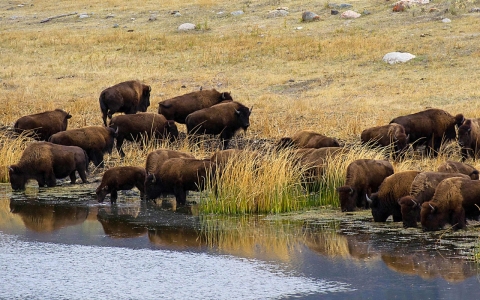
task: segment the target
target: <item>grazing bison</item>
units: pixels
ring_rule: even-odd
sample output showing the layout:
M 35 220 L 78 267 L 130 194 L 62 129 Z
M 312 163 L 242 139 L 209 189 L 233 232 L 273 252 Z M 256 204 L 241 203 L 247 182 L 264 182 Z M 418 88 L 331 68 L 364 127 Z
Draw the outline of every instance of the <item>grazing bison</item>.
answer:
M 249 109 L 241 103 L 233 101 L 228 101 L 206 108 L 194 112 L 188 115 L 186 119 L 187 130 L 188 134 L 207 134 L 220 135 L 220 139 L 222 144 L 222 149 L 226 149 L 230 140 L 239 129 L 242 129 L 246 131 L 250 124 L 249 119 L 252 109 Z
M 193 112 L 218 104 L 223 101 L 229 101 L 233 100 L 229 92 L 225 92 L 221 93 L 214 89 L 210 90 L 202 90 L 193 92 L 186 94 L 162 101 L 159 104 L 158 113 L 164 115 L 169 120 L 173 120 L 184 125 L 186 122 L 186 117 Z
M 163 115 L 152 113 L 136 113 L 138 114 L 122 115 L 116 116 L 111 119 L 109 127 L 113 128 L 116 133 L 117 131 L 116 143 L 116 147 L 121 157 L 126 156 L 122 148 L 124 140 L 140 142 L 141 148 L 143 148 L 145 142 L 153 137 L 156 138 L 168 139 L 172 141 L 178 138 L 178 130 L 174 121 L 165 119 Z
M 116 136 L 116 132 L 111 128 L 100 126 L 88 126 L 86 127 L 60 132 L 55 134 L 50 137 L 49 142 L 70 146 L 77 146 L 85 150 L 89 158 L 94 164 L 97 167 L 104 167 L 103 156 L 105 152 L 111 154 L 113 148 L 114 140 Z
M 147 174 L 153 174 L 157 177 L 159 174 L 159 169 L 163 163 L 167 160 L 171 158 L 195 158 L 193 155 L 179 151 L 166 149 L 160 149 L 155 151 L 151 152 L 147 155 L 146 164 L 146 170 Z
M 333 138 L 308 130 L 304 130 L 296 133 L 291 137 L 287 137 L 281 138 L 277 145 L 277 149 L 282 149 L 290 147 L 305 148 L 313 148 L 334 147 L 338 147 L 340 146 L 337 140 Z
M 469 155 L 475 160 L 479 155 L 480 149 L 480 119 L 467 119 L 458 129 L 458 143 L 461 148 L 462 161 L 465 161 Z
M 154 199 L 162 194 L 169 193 L 173 193 L 175 196 L 177 205 L 186 205 L 186 199 L 187 191 L 191 190 L 196 191 L 204 189 L 207 181 L 212 179 L 212 176 L 215 172 L 215 164 L 209 160 L 201 160 L 189 158 L 172 158 L 165 161 L 160 167 L 157 174 L 148 174 L 145 183 L 145 188 L 147 199 Z
M 456 177 L 460 177 L 470 179 L 468 175 L 457 173 L 427 172 L 422 172 L 416 176 L 411 185 L 411 191 L 409 196 L 402 197 L 398 202 L 401 209 L 403 224 L 405 228 L 412 227 L 416 227 L 416 223 L 420 220 L 420 209 L 423 202 L 429 201 L 433 197 L 436 188 L 440 182 L 447 178 Z
M 107 194 L 111 194 L 111 204 L 115 203 L 118 197 L 117 190 L 129 190 L 136 186 L 140 192 L 140 196 L 143 200 L 144 196 L 144 187 L 146 175 L 146 172 L 144 168 L 131 166 L 122 166 L 109 169 L 104 173 L 102 179 L 101 184 L 97 187 L 96 192 L 98 202 L 103 202 Z
M 473 180 L 478 180 L 479 178 L 479 171 L 474 168 L 473 166 L 460 162 L 452 161 L 446 161 L 446 162 L 439 166 L 438 168 L 438 172 L 460 173 L 467 175 Z
M 408 115 L 395 118 L 389 124 L 396 123 L 401 125 L 405 128 L 405 132 L 409 137 L 409 141 L 412 142 L 415 149 L 421 145 L 426 145 L 425 152 L 429 156 L 433 149 L 433 155 L 436 155 L 440 147 L 442 142 L 453 141 L 456 137 L 455 125 L 460 126 L 464 120 L 463 114 L 459 114 L 454 117 L 444 110 L 438 109 L 428 109 L 423 111 Z
M 126 114 L 134 114 L 137 112 L 145 112 L 150 105 L 150 97 L 151 87 L 135 80 L 122 82 L 107 88 L 101 92 L 99 99 L 104 125 L 108 126 L 106 121 L 107 117 L 111 119 L 113 114 L 120 112 L 124 112 Z
M 477 219 L 480 213 L 479 208 L 480 204 L 480 181 L 456 177 L 443 180 L 437 187 L 433 198 L 429 201 L 423 203 L 421 209 L 420 216 L 423 229 L 427 231 L 440 230 L 447 223 L 451 224 L 454 229 L 463 229 L 466 225 L 466 217 Z
M 347 169 L 345 185 L 341 187 L 337 188 L 342 212 L 349 211 L 354 211 L 356 207 L 364 208 L 368 208 L 365 195 L 377 192 L 379 187 L 385 178 L 395 173 L 393 167 L 387 160 L 357 159 L 348 165 Z
M 33 179 L 38 182 L 39 187 L 43 187 L 46 185 L 50 187 L 56 186 L 56 179 L 69 176 L 73 185 L 76 181 L 75 171 L 78 172 L 83 183 L 87 182 L 86 172 L 88 171 L 88 157 L 84 150 L 78 147 L 58 145 L 47 142 L 37 142 L 28 145 L 23 152 L 19 162 L 9 167 L 9 174 L 11 186 L 13 190 L 24 190 L 28 180 Z
M 409 139 L 405 132 L 405 129 L 402 125 L 393 123 L 386 125 L 373 127 L 365 129 L 361 134 L 361 139 L 362 143 L 374 146 L 386 147 L 391 146 L 393 151 L 396 156 L 403 152 L 407 148 Z
M 37 140 L 43 141 L 47 141 L 51 135 L 61 131 L 65 131 L 67 129 L 68 121 L 72 116 L 68 113 L 60 109 L 56 109 L 52 111 L 47 111 L 40 113 L 24 116 L 20 118 L 15 122 L 14 127 L 15 132 L 20 134 L 24 131 L 32 131 L 33 137 Z
M 375 222 L 385 222 L 390 215 L 394 216 L 392 221 L 397 222 L 402 221 L 402 216 L 400 206 L 398 203 L 399 199 L 410 194 L 411 189 L 411 185 L 414 179 L 420 172 L 418 171 L 404 171 L 402 172 L 396 173 L 384 179 L 377 193 L 373 193 L 370 198 L 366 196 L 368 202 L 372 210 L 372 215 Z

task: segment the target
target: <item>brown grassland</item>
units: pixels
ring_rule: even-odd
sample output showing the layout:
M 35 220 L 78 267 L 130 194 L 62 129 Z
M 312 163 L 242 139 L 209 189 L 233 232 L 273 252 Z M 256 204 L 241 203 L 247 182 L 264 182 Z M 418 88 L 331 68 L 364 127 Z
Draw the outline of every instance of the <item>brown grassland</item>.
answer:
M 342 183 L 346 163 L 357 158 L 381 158 L 382 153 L 357 146 L 361 131 L 369 127 L 386 124 L 396 116 L 412 113 L 431 107 L 444 109 L 452 114 L 462 113 L 468 118 L 480 117 L 480 79 L 477 75 L 480 68 L 480 13 L 470 12 L 471 8 L 480 6 L 479 0 L 435 1 L 429 4 L 413 6 L 400 14 L 392 12 L 392 1 L 378 0 L 349 0 L 356 12 L 370 12 L 354 20 L 346 20 L 331 14 L 327 1 L 243 1 L 237 2 L 204 0 L 168 1 L 98 1 L 25 0 L 0 2 L 0 97 L 2 105 L 0 124 L 8 129 L 21 116 L 61 107 L 72 115 L 68 128 L 102 124 L 98 98 L 104 88 L 125 80 L 138 79 L 152 86 L 150 112 L 157 112 L 158 102 L 201 88 L 232 92 L 234 99 L 253 108 L 250 127 L 243 138 L 250 140 L 268 139 L 275 140 L 303 129 L 310 129 L 339 139 L 357 149 L 346 161 L 333 165 L 327 174 L 335 174 L 327 192 Z M 270 190 L 279 190 L 280 198 L 298 176 L 295 172 L 285 175 L 285 184 L 277 187 L 274 181 L 283 176 L 286 161 L 278 157 L 263 166 L 264 174 L 251 179 L 247 171 L 238 175 L 243 179 L 239 190 L 249 192 L 244 197 L 258 203 L 259 199 L 271 199 Z M 142 151 L 133 145 L 125 145 L 127 157 L 121 161 L 116 151 L 105 159 L 107 165 L 143 165 L 148 152 L 161 146 L 193 152 L 197 157 L 210 156 L 208 150 L 183 141 L 177 144 L 161 145 L 154 143 Z M 446 159 L 459 160 L 458 147 L 453 143 L 445 146 L 437 158 L 410 158 L 394 164 L 396 170 L 433 170 Z M 4 133 L 0 138 L 0 181 L 8 182 L 7 166 L 16 162 L 29 139 L 12 140 Z M 384 54 L 394 51 L 407 52 L 417 55 L 415 59 L 403 64 L 389 65 L 382 61 Z M 321 17 L 318 22 L 301 23 L 301 13 L 306 10 L 315 11 Z M 268 11 L 287 6 L 289 13 L 287 17 L 267 18 Z M 197 31 L 179 32 L 176 27 L 187 22 L 197 24 Z M 74 12 L 78 14 L 40 22 L 46 18 Z M 230 12 L 243 9 L 244 15 L 232 16 Z M 170 13 L 177 9 L 182 15 L 176 18 Z M 88 13 L 88 18 L 80 18 L 79 13 Z M 444 18 L 452 19 L 451 23 L 440 22 Z M 230 185 L 240 185 L 237 177 Z M 271 208 L 267 211 L 282 211 L 286 209 Z M 256 210 L 247 206 L 242 211 Z M 180 125 L 179 130 L 185 132 L 185 127 Z

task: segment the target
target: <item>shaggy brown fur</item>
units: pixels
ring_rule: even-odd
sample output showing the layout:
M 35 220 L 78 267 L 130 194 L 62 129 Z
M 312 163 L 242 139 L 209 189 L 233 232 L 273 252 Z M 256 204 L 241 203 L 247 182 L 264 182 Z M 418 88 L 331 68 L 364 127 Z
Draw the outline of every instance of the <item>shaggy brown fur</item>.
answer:
M 122 166 L 118 167 L 114 167 L 104 172 L 102 179 L 101 184 L 97 187 L 96 192 L 98 202 L 103 202 L 107 194 L 111 194 L 111 204 L 116 203 L 118 196 L 117 190 L 129 190 L 135 187 L 140 191 L 140 196 L 143 200 L 144 196 L 144 187 L 146 175 L 146 172 L 144 168 L 131 166 Z
M 438 168 L 438 172 L 460 173 L 468 175 L 473 180 L 478 180 L 479 178 L 479 171 L 472 166 L 461 162 L 451 161 L 446 161 L 446 162 L 439 166 Z
M 58 132 L 66 130 L 68 125 L 68 121 L 72 116 L 68 113 L 60 109 L 55 109 L 55 110 L 24 116 L 20 118 L 15 122 L 14 127 L 15 131 L 19 134 L 25 131 L 32 131 L 33 135 L 31 136 L 37 140 L 43 141 L 47 141 L 50 136 Z
M 480 119 L 467 119 L 458 129 L 458 143 L 461 148 L 462 161 L 465 161 L 469 156 L 475 159 L 479 156 L 480 148 Z
M 186 153 L 174 150 L 164 149 L 161 149 L 151 152 L 147 155 L 146 164 L 146 168 L 147 174 L 154 174 L 155 176 L 159 176 L 159 169 L 164 162 L 168 159 L 173 158 L 195 158 L 192 154 Z
M 277 144 L 277 148 L 280 149 L 286 148 L 291 146 L 299 148 L 311 148 L 334 147 L 338 147 L 340 146 L 337 140 L 335 139 L 310 130 L 304 130 L 296 133 L 291 137 L 286 137 L 281 139 Z
M 386 147 L 391 146 L 395 154 L 398 155 L 405 150 L 408 144 L 409 137 L 405 133 L 405 129 L 401 124 L 392 123 L 391 124 L 369 128 L 364 130 L 361 134 L 361 139 L 362 143 L 374 146 Z

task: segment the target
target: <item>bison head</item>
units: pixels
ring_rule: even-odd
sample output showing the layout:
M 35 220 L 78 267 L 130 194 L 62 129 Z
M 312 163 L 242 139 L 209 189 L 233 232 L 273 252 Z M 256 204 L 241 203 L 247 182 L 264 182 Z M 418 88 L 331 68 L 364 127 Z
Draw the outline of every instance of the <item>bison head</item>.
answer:
M 283 137 L 285 138 L 282 138 L 277 142 L 276 147 L 277 150 L 285 149 L 287 148 L 294 147 L 295 145 L 292 139 L 293 138 L 287 137 Z
M 372 215 L 375 222 L 385 222 L 390 214 L 388 208 L 383 205 L 382 202 L 379 197 L 378 193 L 373 193 L 369 198 L 366 194 L 366 199 L 372 211 Z
M 148 107 L 150 106 L 150 99 L 151 87 L 147 85 L 144 85 L 143 87 L 143 91 L 141 97 L 138 107 L 138 111 L 142 112 L 146 112 Z
M 250 109 L 246 108 L 248 107 L 242 106 L 237 109 L 239 110 L 235 109 L 235 116 L 237 120 L 237 122 L 240 128 L 247 130 L 250 125 L 249 121 L 249 117 L 253 108 L 253 107 Z
M 179 132 L 177 127 L 174 121 L 172 120 L 168 120 L 166 124 L 165 131 L 167 137 L 168 135 L 169 140 L 172 142 L 178 139 Z
M 337 191 L 339 195 L 340 204 L 342 213 L 343 212 L 350 212 L 355 210 L 358 196 L 358 191 L 350 186 L 346 185 L 348 186 L 344 186 L 337 188 Z
M 233 99 L 230 93 L 231 92 L 224 92 L 222 93 L 221 94 L 221 101 L 228 101 L 232 100 L 233 102 Z
M 472 126 L 471 120 L 466 120 L 458 129 L 458 143 L 461 148 L 468 147 L 471 145 L 471 139 L 472 141 L 471 134 L 471 124 Z
M 429 201 L 423 203 L 421 208 L 420 215 L 421 224 L 424 231 L 432 231 L 442 229 L 445 224 L 446 224 L 448 216 L 440 210 L 437 204 Z
M 480 176 L 479 175 L 479 171 L 477 170 L 473 170 L 475 171 L 472 171 L 469 175 L 472 180 L 479 180 Z
M 455 123 L 457 126 L 461 126 L 464 123 L 465 119 L 463 115 L 464 114 L 457 114 L 455 117 Z
M 96 190 L 97 200 L 99 203 L 103 203 L 105 198 L 108 193 L 108 186 L 104 186 L 104 187 L 99 186 Z
M 12 189 L 17 191 L 20 190 L 25 190 L 25 186 L 27 181 L 26 179 L 26 175 L 17 165 L 13 165 L 9 167 L 9 176 Z
M 154 199 L 161 195 L 161 190 L 160 186 L 157 182 L 157 178 L 154 174 L 150 173 L 148 173 L 145 179 L 145 195 L 147 200 Z
M 420 206 L 418 202 L 416 201 L 414 197 L 410 196 L 406 196 L 404 197 L 403 197 L 398 200 L 398 204 L 400 205 L 401 209 L 403 224 L 404 228 L 412 227 L 416 227 L 417 225 L 417 221 L 419 218 L 420 210 Z

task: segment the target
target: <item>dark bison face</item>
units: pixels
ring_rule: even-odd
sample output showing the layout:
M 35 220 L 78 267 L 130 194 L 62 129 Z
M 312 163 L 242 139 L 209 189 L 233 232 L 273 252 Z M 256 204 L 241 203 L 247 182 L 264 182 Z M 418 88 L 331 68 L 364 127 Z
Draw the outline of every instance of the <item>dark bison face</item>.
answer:
M 337 191 L 339 195 L 340 204 L 342 213 L 343 212 L 350 212 L 355 210 L 356 206 L 356 200 L 358 196 L 358 191 L 350 186 L 345 186 L 337 188 Z
M 235 110 L 235 115 L 240 128 L 247 130 L 250 125 L 249 121 L 249 117 L 251 113 L 251 111 L 253 107 L 250 109 L 249 109 L 246 107 L 241 107 L 237 110 Z
M 417 220 L 419 219 L 420 213 L 420 206 L 416 200 L 412 197 L 410 196 L 406 196 L 401 198 L 398 202 L 401 208 L 402 219 L 403 221 L 403 226 L 406 228 L 412 227 L 416 227 L 417 225 Z
M 138 110 L 142 112 L 146 112 L 147 109 L 150 105 L 150 99 L 151 87 L 146 85 L 143 88 L 143 92 L 141 98 L 138 108 Z
M 166 134 L 171 142 L 172 142 L 177 139 L 179 134 L 178 129 L 174 121 L 172 120 L 168 120 L 166 126 Z
M 387 207 L 384 206 L 380 200 L 378 193 L 373 193 L 369 198 L 367 194 L 366 197 L 367 201 L 372 210 L 372 215 L 375 222 L 385 222 L 390 214 Z
M 105 198 L 108 193 L 108 186 L 104 186 L 103 188 L 100 188 L 100 185 L 96 190 L 97 200 L 99 203 L 103 203 Z
M 107 129 L 109 132 L 108 139 L 107 137 L 106 143 L 106 147 L 105 151 L 111 154 L 113 149 L 115 139 L 118 135 L 118 127 L 114 124 L 110 124 L 111 127 L 107 127 Z
M 161 192 L 160 186 L 157 181 L 156 175 L 148 173 L 146 177 L 145 182 L 145 195 L 147 200 L 152 200 L 160 196 Z
M 408 139 L 409 137 L 403 133 L 399 133 L 395 135 L 395 150 L 398 152 L 400 152 L 406 149 L 408 145 Z
M 438 230 L 442 229 L 445 224 L 447 220 L 447 216 L 443 213 L 439 211 L 438 206 L 434 203 L 428 201 L 423 203 L 421 209 L 420 216 L 422 227 L 424 231 L 431 231 Z
M 27 181 L 25 175 L 17 166 L 13 165 L 9 167 L 9 176 L 12 189 L 17 191 L 20 190 L 25 190 L 25 186 Z
M 469 175 L 472 180 L 479 180 L 480 176 L 479 177 L 479 172 L 476 170 L 471 173 Z
M 226 101 L 233 100 L 233 99 L 230 93 L 228 92 L 223 92 L 221 95 L 221 101 Z
M 468 147 L 471 143 L 471 126 L 470 120 L 467 120 L 463 125 L 459 127 L 458 132 L 458 143 L 461 148 Z

